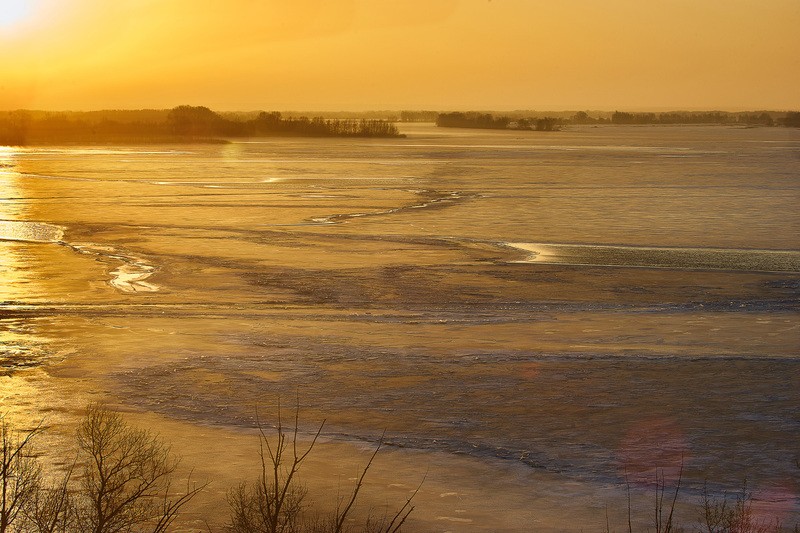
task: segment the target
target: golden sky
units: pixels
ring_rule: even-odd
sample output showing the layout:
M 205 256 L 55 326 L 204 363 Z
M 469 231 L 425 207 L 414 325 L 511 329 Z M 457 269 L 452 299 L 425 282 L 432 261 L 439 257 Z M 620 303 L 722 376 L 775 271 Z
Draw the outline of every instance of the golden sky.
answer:
M 217 110 L 512 109 L 725 109 L 800 109 L 800 0 L 0 0 L 0 109 L 46 109 L 167 108 L 182 104 L 205 105 Z

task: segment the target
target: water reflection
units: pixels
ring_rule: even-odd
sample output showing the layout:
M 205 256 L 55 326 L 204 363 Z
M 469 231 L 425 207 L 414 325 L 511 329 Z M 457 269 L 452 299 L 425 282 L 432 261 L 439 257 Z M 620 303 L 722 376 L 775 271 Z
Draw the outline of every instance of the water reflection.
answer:
M 10 379 L 21 370 L 40 366 L 49 354 L 48 339 L 37 330 L 41 319 L 30 312 L 30 305 L 37 295 L 46 293 L 47 289 L 42 284 L 42 270 L 37 268 L 38 259 L 42 257 L 41 248 L 60 241 L 63 237 L 63 228 L 49 224 L 24 220 L 28 215 L 26 196 L 22 186 L 22 177 L 17 171 L 17 158 L 22 149 L 10 147 L 0 147 L 0 376 Z M 15 395 L 21 395 L 25 389 L 17 379 L 4 380 L 4 386 L 10 386 L 16 390 Z M 3 395 L 2 409 L 9 410 L 8 395 Z
M 22 223 L 10 219 L 20 216 L 19 205 L 18 174 L 14 171 L 17 149 L 8 147 L 0 147 L 0 376 L 9 376 L 17 369 L 30 366 L 35 359 L 27 342 L 29 332 L 24 319 L 13 316 L 10 312 L 10 305 L 23 300 L 26 286 L 32 282 L 29 270 L 25 269 L 19 241 L 25 241 L 27 236 L 36 237 L 38 232 Z
M 4 219 L 10 216 L 9 210 L 11 203 L 17 196 L 16 183 L 17 174 L 13 170 L 15 166 L 15 157 L 17 149 L 10 147 L 6 147 L 0 146 L 0 219 Z
M 18 299 L 19 295 L 16 291 L 22 281 L 21 277 L 24 273 L 18 257 L 17 245 L 4 241 L 13 240 L 25 240 L 20 238 L 25 232 L 25 227 L 12 220 L 20 216 L 19 207 L 17 200 L 20 196 L 17 185 L 18 175 L 14 170 L 17 149 L 10 147 L 0 147 L 0 251 L 0 303 Z M 0 329 L 1 336 L 4 330 Z

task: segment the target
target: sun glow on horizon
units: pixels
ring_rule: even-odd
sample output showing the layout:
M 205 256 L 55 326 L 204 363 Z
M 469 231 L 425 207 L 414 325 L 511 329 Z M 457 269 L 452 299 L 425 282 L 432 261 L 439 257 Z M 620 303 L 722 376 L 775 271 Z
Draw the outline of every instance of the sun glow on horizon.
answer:
M 31 0 L 0 0 L 0 31 L 6 31 L 15 27 L 19 24 L 28 20 L 35 10 L 35 3 Z
M 774 0 L 761 4 L 715 0 L 670 2 L 656 7 L 632 0 L 573 0 L 561 4 L 525 0 L 408 0 L 402 3 L 370 0 L 297 0 L 232 0 L 226 3 L 173 0 L 0 0 L 0 109 L 37 108 L 46 109 L 167 108 L 184 103 L 206 105 L 218 110 L 267 109 L 569 109 L 786 109 L 798 107 L 800 41 L 794 35 L 800 16 L 798 0 Z

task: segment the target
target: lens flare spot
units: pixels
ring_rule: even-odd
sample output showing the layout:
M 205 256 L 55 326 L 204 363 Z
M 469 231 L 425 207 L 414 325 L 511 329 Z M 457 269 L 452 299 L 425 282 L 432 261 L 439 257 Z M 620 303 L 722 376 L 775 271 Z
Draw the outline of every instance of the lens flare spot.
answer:
M 632 426 L 622 440 L 618 450 L 618 459 L 621 472 L 629 482 L 639 485 L 649 485 L 661 483 L 672 484 L 677 482 L 684 464 L 689 460 L 689 446 L 684 432 L 674 420 L 658 418 L 639 422 Z

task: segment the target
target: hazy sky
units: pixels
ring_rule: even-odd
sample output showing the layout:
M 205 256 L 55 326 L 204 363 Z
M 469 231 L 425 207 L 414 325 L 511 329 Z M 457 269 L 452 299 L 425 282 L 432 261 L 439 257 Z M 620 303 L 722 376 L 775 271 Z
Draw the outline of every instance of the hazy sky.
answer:
M 206 105 L 218 110 L 451 109 L 800 109 L 800 0 L 0 0 L 0 109 L 28 108 L 43 109 L 166 108 L 181 104 Z

